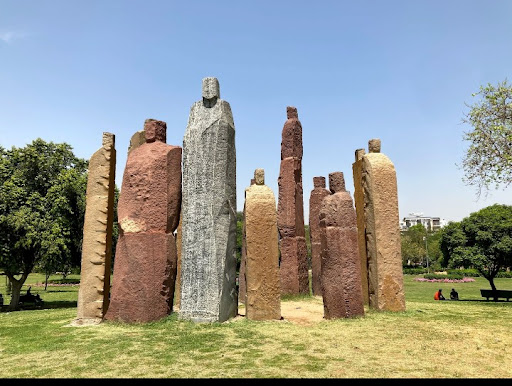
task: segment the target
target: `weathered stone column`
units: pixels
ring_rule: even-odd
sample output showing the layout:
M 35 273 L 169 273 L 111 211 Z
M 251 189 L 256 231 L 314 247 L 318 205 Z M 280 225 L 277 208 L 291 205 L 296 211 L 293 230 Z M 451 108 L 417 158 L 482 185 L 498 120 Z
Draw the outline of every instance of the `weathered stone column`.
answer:
M 264 185 L 264 169 L 255 169 L 255 184 L 246 189 L 245 211 L 247 253 L 246 260 L 246 270 L 247 292 L 246 315 L 248 319 L 255 320 L 281 319 L 280 295 L 279 256 L 277 222 L 276 204 L 274 195 L 271 189 Z
M 361 282 L 361 272 L 357 241 L 356 215 L 351 196 L 345 189 L 345 182 L 342 172 L 329 173 L 329 187 L 332 194 L 323 199 L 319 217 L 320 221 L 322 252 L 321 275 L 322 292 L 324 307 L 324 319 L 346 318 L 364 315 L 364 307 Z
M 144 130 L 140 130 L 140 131 L 135 132 L 130 139 L 128 150 L 128 154 L 133 150 L 146 142 L 145 134 Z
M 362 177 L 364 193 L 364 208 L 368 265 L 369 299 L 370 307 L 378 310 L 391 311 L 405 311 L 405 298 L 404 294 L 398 205 L 396 172 L 393 164 L 388 157 L 380 152 L 380 139 L 371 139 L 369 143 L 369 154 L 364 155 L 362 159 Z
M 235 129 L 230 104 L 220 98 L 219 84 L 217 78 L 203 78 L 203 98 L 192 106 L 183 143 L 183 202 L 181 300 L 179 318 L 199 322 L 222 322 L 237 315 L 238 307 L 236 284 L 236 168 Z
M 101 321 L 107 311 L 109 304 L 111 266 L 112 244 L 112 233 L 114 213 L 114 198 L 116 155 L 114 134 L 103 132 L 102 147 L 93 154 L 89 161 L 89 167 L 86 196 L 86 208 L 84 221 L 80 284 L 77 308 L 77 319 L 73 322 L 76 324 L 91 323 L 97 323 Z
M 245 219 L 245 202 L 244 204 L 243 214 L 242 237 L 242 241 L 241 260 L 239 272 L 239 286 L 238 299 L 239 303 L 246 303 L 246 279 L 245 275 L 246 265 L 246 242 Z M 250 186 L 256 183 L 254 177 L 251 181 Z
M 309 283 L 307 259 L 307 248 L 305 238 L 303 207 L 302 169 L 301 165 L 303 152 L 302 143 L 302 128 L 296 108 L 287 106 L 287 118 L 282 131 L 281 156 L 280 174 L 278 180 L 279 191 L 278 206 L 278 227 L 280 238 L 280 251 L 281 255 L 280 268 L 281 288 L 282 294 L 309 294 Z
M 354 188 L 354 202 L 356 211 L 359 253 L 361 265 L 361 269 L 362 287 L 364 303 L 367 305 L 369 304 L 368 278 L 368 271 L 367 264 L 368 266 L 366 247 L 366 235 L 364 215 L 364 194 L 362 180 L 362 158 L 365 154 L 365 149 L 357 149 L 355 152 L 355 161 L 352 165 Z
M 313 177 L 313 182 L 314 188 L 311 192 L 309 202 L 309 229 L 311 249 L 312 273 L 312 289 L 313 295 L 318 296 L 322 295 L 320 280 L 321 268 L 321 247 L 319 217 L 320 210 L 323 198 L 331 194 L 326 188 L 325 177 L 318 176 L 320 177 Z
M 160 319 L 168 315 L 172 310 L 176 269 L 176 245 L 173 233 L 178 226 L 181 203 L 181 147 L 166 145 L 166 123 L 148 118 L 144 126 L 146 142 L 131 150 L 128 155 L 118 205 L 118 220 L 120 232 L 116 250 L 111 300 L 105 319 L 126 322 L 146 322 Z
M 181 301 L 181 260 L 182 252 L 181 254 L 182 234 L 182 212 L 180 212 L 180 219 L 178 227 L 176 233 L 176 238 L 177 260 L 177 269 L 175 285 L 174 306 L 174 310 L 179 310 Z

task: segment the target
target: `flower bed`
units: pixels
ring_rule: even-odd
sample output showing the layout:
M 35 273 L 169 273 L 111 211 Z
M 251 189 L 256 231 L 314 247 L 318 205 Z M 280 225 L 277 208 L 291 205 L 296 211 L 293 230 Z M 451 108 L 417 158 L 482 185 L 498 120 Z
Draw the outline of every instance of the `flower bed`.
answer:
M 418 277 L 413 279 L 416 281 L 425 282 L 434 282 L 453 283 L 458 283 L 473 282 L 476 280 L 475 279 L 467 277 L 463 277 L 462 279 L 447 279 L 449 278 L 443 279 L 436 279 L 418 278 Z

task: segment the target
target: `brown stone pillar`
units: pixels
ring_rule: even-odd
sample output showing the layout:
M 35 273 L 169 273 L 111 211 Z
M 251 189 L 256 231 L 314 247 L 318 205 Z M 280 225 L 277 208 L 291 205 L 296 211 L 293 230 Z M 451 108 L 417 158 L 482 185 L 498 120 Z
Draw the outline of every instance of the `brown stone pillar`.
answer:
M 313 177 L 313 181 L 314 189 L 311 191 L 309 203 L 309 226 L 311 250 L 312 276 L 312 289 L 313 295 L 318 296 L 322 295 L 320 280 L 321 266 L 321 247 L 319 217 L 320 210 L 323 198 L 331 194 L 326 188 L 325 177 L 319 177 Z
M 92 155 L 89 161 L 89 169 L 86 196 L 86 208 L 84 222 L 80 284 L 77 307 L 77 318 L 73 323 L 80 324 L 89 322 L 96 323 L 100 322 L 108 309 L 109 303 L 111 267 L 112 235 L 114 208 L 115 170 L 116 162 L 115 135 L 105 132 L 103 136 L 103 146 Z
M 173 233 L 178 226 L 181 203 L 181 147 L 166 145 L 166 122 L 147 119 L 144 128 L 146 142 L 130 151 L 125 168 L 118 206 L 118 219 L 120 230 L 116 251 L 111 300 L 105 319 L 126 322 L 146 322 L 160 319 L 171 313 L 174 294 L 177 255 L 175 240 Z
M 354 188 L 354 201 L 356 212 L 358 236 L 359 255 L 360 257 L 361 267 L 362 287 L 364 303 L 367 305 L 369 304 L 368 277 L 366 242 L 364 212 L 364 194 L 362 180 L 362 158 L 365 153 L 365 149 L 357 149 L 355 152 L 355 161 L 352 165 Z
M 301 165 L 302 159 L 302 126 L 298 119 L 297 108 L 288 106 L 287 111 L 287 120 L 284 125 L 282 133 L 280 172 L 278 182 L 279 189 L 278 210 L 278 227 L 280 238 L 280 251 L 281 255 L 280 266 L 281 288 L 282 294 L 309 294 L 309 283 L 307 259 L 307 248 L 305 238 L 303 207 L 302 169 Z
M 380 152 L 380 139 L 371 139 L 369 143 L 369 154 L 363 155 L 362 177 L 364 192 L 364 207 L 368 264 L 369 298 L 370 307 L 378 310 L 391 311 L 405 311 L 405 298 L 404 294 L 398 205 L 396 172 L 393 164 L 388 157 Z
M 344 177 L 342 172 L 329 173 L 329 186 L 332 194 L 323 199 L 319 217 L 320 221 L 322 253 L 321 274 L 322 293 L 325 319 L 346 318 L 364 315 L 364 307 L 361 282 L 361 272 L 357 241 L 356 215 L 351 196 L 345 189 Z
M 255 169 L 255 184 L 246 189 L 245 212 L 247 253 L 246 258 L 246 274 L 247 288 L 246 315 L 248 319 L 255 320 L 281 319 L 280 297 L 279 258 L 277 222 L 276 205 L 274 195 L 271 189 L 264 185 L 264 169 Z
M 245 219 L 245 212 L 246 208 L 244 203 L 243 214 L 242 237 L 242 242 L 241 259 L 239 273 L 239 292 L 238 297 L 239 303 L 246 304 L 246 278 L 245 274 L 246 270 L 246 242 Z M 254 177 L 251 181 L 250 186 L 256 183 Z

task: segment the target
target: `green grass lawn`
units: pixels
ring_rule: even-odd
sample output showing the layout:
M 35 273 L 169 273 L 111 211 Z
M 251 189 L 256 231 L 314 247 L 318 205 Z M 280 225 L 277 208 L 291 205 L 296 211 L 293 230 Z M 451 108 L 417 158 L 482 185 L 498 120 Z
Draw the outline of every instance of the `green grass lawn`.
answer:
M 68 325 L 76 316 L 77 286 L 49 286 L 47 292 L 36 284 L 44 281 L 44 276 L 34 274 L 29 277 L 23 292 L 32 284 L 32 293 L 39 293 L 45 302 L 45 308 L 0 313 L 0 373 L 3 378 L 26 377 L 58 378 L 63 377 L 87 378 L 92 377 L 221 377 L 252 378 L 256 377 L 307 378 L 347 377 L 394 378 L 468 378 L 510 378 L 512 374 L 512 301 L 487 301 L 479 295 L 479 288 L 490 288 L 487 281 L 480 277 L 469 283 L 438 283 L 416 282 L 411 275 L 404 275 L 407 311 L 399 313 L 368 311 L 363 318 L 333 320 L 303 325 L 286 321 L 255 322 L 239 317 L 225 323 L 199 324 L 178 320 L 175 313 L 158 322 L 131 325 L 108 322 L 96 326 L 72 327 Z M 434 292 L 441 287 L 446 297 L 453 287 L 459 292 L 460 301 L 433 301 Z M 321 310 L 321 297 L 286 297 L 283 302 L 307 303 Z M 512 279 L 495 279 L 498 289 L 512 289 Z M 0 276 L 0 292 L 6 297 L 4 276 Z

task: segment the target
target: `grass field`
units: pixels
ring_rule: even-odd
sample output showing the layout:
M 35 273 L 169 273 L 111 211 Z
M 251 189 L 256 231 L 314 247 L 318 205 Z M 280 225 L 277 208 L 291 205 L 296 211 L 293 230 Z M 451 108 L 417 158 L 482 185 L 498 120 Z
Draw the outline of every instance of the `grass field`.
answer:
M 97 326 L 73 327 L 68 325 L 76 316 L 77 286 L 50 286 L 47 291 L 35 284 L 43 282 L 43 275 L 32 274 L 24 287 L 32 286 L 32 294 L 40 293 L 46 308 L 0 313 L 0 378 L 27 377 L 35 378 L 172 377 L 190 378 L 207 377 L 347 378 L 512 378 L 512 301 L 488 302 L 480 296 L 479 288 L 491 288 L 483 277 L 469 283 L 440 283 L 416 282 L 411 275 L 404 275 L 407 311 L 398 313 L 367 311 L 363 318 L 322 321 L 322 297 L 286 297 L 282 302 L 284 321 L 257 322 L 238 317 L 226 323 L 198 324 L 178 320 L 175 313 L 158 322 L 130 325 L 106 322 Z M 433 301 L 433 294 L 440 287 L 447 296 L 453 286 L 458 291 L 461 301 Z M 317 317 L 303 323 L 288 317 L 284 310 L 308 310 Z M 498 289 L 512 289 L 512 279 L 495 279 Z M 0 276 L 0 294 L 6 295 L 4 277 Z

